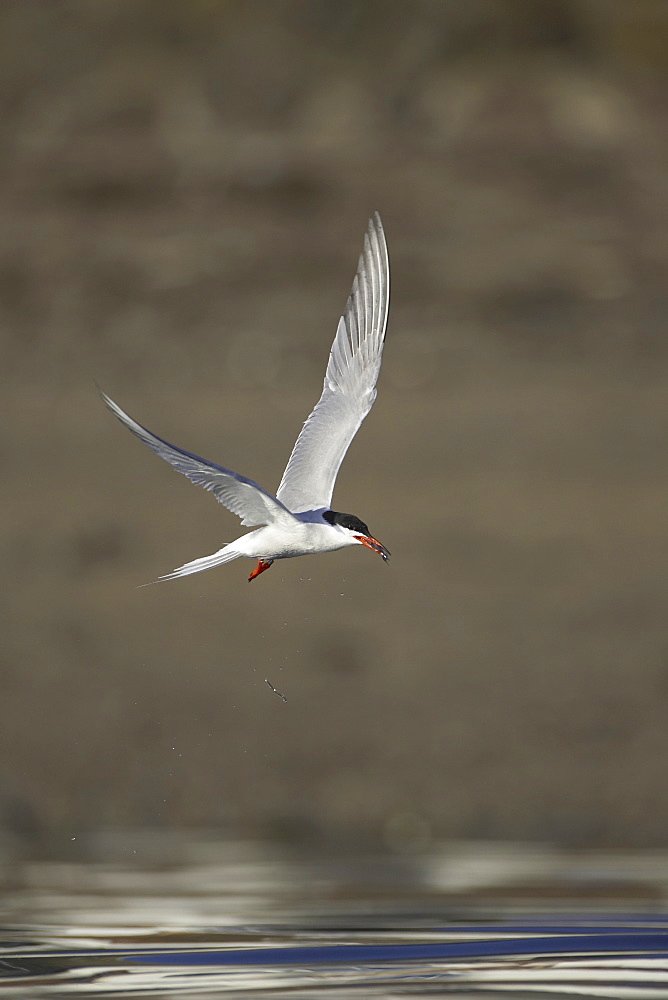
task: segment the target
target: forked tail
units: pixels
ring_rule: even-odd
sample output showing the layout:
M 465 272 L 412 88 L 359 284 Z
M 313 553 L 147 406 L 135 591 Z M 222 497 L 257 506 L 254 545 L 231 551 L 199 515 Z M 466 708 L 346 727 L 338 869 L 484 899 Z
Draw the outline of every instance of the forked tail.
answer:
M 172 572 L 159 577 L 154 583 L 163 582 L 207 570 L 241 557 L 244 554 L 227 545 L 214 554 L 196 559 L 187 563 L 176 569 Z

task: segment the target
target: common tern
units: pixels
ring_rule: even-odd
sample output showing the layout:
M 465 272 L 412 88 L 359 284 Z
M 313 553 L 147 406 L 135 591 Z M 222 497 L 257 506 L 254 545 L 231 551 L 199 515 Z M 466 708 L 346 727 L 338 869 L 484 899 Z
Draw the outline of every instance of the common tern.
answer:
M 213 493 L 217 500 L 242 519 L 242 526 L 261 526 L 229 543 L 211 555 L 194 560 L 158 578 L 161 582 L 206 570 L 244 556 L 259 562 L 248 578 L 250 582 L 270 567 L 275 560 L 331 551 L 360 544 L 379 554 L 386 561 L 390 554 L 357 516 L 332 510 L 331 501 L 337 474 L 350 444 L 375 400 L 389 309 L 389 262 L 386 241 L 380 217 L 377 212 L 369 223 L 352 288 L 331 349 L 321 397 L 300 432 L 275 496 L 249 478 L 168 443 L 135 421 L 100 389 L 104 401 L 114 415 L 154 452 L 195 483 Z

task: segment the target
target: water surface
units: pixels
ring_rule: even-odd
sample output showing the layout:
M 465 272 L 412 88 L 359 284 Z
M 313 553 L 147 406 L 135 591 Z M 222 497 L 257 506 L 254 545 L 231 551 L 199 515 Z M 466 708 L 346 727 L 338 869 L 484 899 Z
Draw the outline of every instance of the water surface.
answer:
M 264 997 L 381 997 L 424 996 L 472 997 L 497 993 L 507 996 L 668 997 L 668 854 L 567 852 L 529 845 L 449 844 L 421 856 L 300 857 L 263 846 L 212 843 L 158 848 L 131 834 L 104 850 L 116 860 L 30 863 L 5 866 L 0 957 L 0 986 L 5 997 L 96 996 L 167 998 L 225 994 Z

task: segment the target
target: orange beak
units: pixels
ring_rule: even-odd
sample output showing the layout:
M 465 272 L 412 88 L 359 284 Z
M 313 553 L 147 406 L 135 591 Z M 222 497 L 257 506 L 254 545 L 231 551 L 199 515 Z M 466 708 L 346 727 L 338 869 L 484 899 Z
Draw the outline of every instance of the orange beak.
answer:
M 388 561 L 390 554 L 389 550 L 376 539 L 371 536 L 355 535 L 354 538 L 366 547 L 382 556 L 383 560 Z

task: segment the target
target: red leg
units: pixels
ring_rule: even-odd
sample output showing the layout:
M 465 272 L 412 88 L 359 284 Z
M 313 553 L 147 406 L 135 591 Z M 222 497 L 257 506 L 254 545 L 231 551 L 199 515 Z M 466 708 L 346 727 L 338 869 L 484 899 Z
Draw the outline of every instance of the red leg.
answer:
M 253 570 L 248 579 L 248 582 L 250 582 L 258 576 L 265 571 L 270 568 L 273 563 L 274 559 L 268 560 L 260 559 L 255 569 Z

